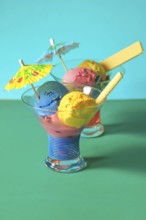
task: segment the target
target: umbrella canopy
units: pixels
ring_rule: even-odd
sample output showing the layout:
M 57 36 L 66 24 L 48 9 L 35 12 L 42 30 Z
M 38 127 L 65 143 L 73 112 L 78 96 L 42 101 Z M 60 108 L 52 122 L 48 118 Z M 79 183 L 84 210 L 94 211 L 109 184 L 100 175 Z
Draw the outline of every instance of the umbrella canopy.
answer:
M 51 61 L 55 55 L 57 55 L 61 61 L 61 62 L 63 65 L 65 69 L 66 71 L 67 69 L 67 68 L 61 56 L 63 53 L 63 55 L 67 53 L 71 50 L 78 47 L 79 45 L 79 43 L 71 41 L 71 42 L 66 43 L 64 42 L 55 44 L 53 39 L 51 37 L 50 42 L 50 46 L 47 50 L 37 61 L 37 62 L 41 63 L 39 62 Z
M 53 66 L 52 64 L 46 64 L 38 65 L 40 64 L 24 65 L 24 64 L 22 60 L 18 61 L 20 62 L 21 67 L 11 80 L 8 83 L 5 87 L 6 90 L 17 89 L 22 88 L 28 84 L 31 84 L 34 90 L 33 83 L 38 81 L 42 78 L 49 74 L 50 73 Z

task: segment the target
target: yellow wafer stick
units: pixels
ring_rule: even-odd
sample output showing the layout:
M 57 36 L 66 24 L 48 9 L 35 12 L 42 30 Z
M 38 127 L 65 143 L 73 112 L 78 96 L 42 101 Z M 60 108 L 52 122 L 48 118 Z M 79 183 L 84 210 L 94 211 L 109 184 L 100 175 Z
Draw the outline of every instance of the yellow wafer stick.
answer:
M 104 67 L 106 71 L 109 71 L 121 65 L 126 62 L 143 53 L 144 51 L 142 47 L 142 45 L 140 41 L 137 41 L 137 42 L 118 52 L 106 59 L 100 62 L 100 64 Z
M 109 94 L 115 87 L 123 77 L 123 76 L 119 71 L 114 77 L 108 84 L 105 88 L 96 99 L 96 103 L 99 105 L 101 105 L 105 99 Z

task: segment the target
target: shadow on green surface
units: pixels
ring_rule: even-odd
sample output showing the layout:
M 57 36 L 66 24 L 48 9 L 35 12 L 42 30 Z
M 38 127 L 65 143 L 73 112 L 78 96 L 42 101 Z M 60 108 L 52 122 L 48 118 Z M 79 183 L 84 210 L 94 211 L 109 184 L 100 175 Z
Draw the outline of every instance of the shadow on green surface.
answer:
M 143 173 L 145 173 L 146 175 L 146 147 L 134 147 L 133 146 L 126 148 L 126 147 L 118 149 L 113 152 L 110 152 L 109 154 L 102 157 L 85 157 L 85 159 L 88 165 L 87 169 L 100 169 L 105 168 L 116 169 L 120 169 L 128 171 Z
M 123 134 L 127 133 L 128 134 L 139 134 L 143 135 L 144 133 L 146 136 L 146 109 L 145 111 L 135 112 L 128 112 L 124 114 L 119 114 L 119 120 L 117 120 L 115 121 L 119 121 L 116 123 L 115 124 L 113 119 L 113 123 L 107 124 L 106 123 L 104 124 L 105 130 L 105 134 L 107 135 L 119 133 Z

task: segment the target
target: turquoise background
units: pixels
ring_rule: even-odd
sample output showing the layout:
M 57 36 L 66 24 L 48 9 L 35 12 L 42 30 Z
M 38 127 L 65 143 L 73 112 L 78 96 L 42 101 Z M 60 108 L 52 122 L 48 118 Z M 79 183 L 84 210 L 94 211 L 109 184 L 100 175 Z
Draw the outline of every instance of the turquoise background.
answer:
M 20 99 L 22 93 L 24 89 L 16 90 L 18 91 L 13 90 L 9 92 L 5 91 L 4 87 L 10 79 L 20 67 L 18 61 L 21 57 L 26 64 L 34 63 L 39 56 L 46 50 L 49 45 L 49 38 L 53 37 L 56 42 L 69 41 L 75 41 L 80 42 L 80 47 L 65 55 L 64 59 L 70 59 L 83 57 L 88 58 L 93 58 L 104 59 L 118 51 L 128 46 L 138 40 L 142 42 L 144 49 L 146 42 L 146 28 L 145 24 L 146 16 L 146 0 L 125 0 L 121 1 L 115 0 L 106 1 L 90 0 L 76 0 L 72 1 L 64 0 L 51 0 L 27 0 L 23 1 L 15 0 L 11 1 L 7 0 L 0 0 L 0 99 Z M 146 78 L 145 61 L 146 55 L 144 54 L 136 58 L 125 64 L 126 74 L 123 80 L 111 94 L 108 99 L 141 99 L 146 98 L 146 91 L 145 87 L 146 83 Z M 54 58 L 53 63 L 58 62 L 57 58 Z

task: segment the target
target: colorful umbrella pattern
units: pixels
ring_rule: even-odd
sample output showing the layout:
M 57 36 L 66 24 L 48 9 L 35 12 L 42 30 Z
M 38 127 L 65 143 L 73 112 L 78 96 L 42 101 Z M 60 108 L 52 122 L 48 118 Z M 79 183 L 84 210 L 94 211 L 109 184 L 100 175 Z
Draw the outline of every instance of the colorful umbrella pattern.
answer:
M 54 40 L 51 37 L 50 42 L 50 48 L 49 46 L 48 50 L 36 61 L 40 63 L 40 62 L 51 61 L 56 54 L 59 58 L 62 64 L 66 71 L 67 71 L 67 68 L 61 56 L 63 53 L 63 55 L 67 53 L 71 50 L 78 47 L 79 45 L 79 43 L 75 42 L 71 41 L 73 42 L 66 43 L 64 42 L 55 44 Z
M 24 64 L 22 60 L 18 61 L 20 62 L 21 67 L 15 75 L 8 83 L 5 87 L 6 90 L 17 89 L 22 88 L 28 84 L 30 84 L 33 88 L 34 89 L 33 83 L 36 82 L 37 82 L 42 78 L 49 74 L 50 73 L 53 66 L 52 64 L 46 64 L 38 65 L 40 64 L 24 65 Z M 36 94 L 36 91 L 35 92 Z

